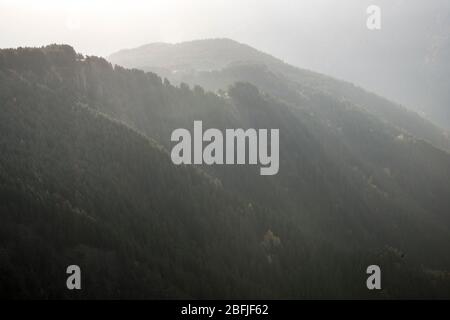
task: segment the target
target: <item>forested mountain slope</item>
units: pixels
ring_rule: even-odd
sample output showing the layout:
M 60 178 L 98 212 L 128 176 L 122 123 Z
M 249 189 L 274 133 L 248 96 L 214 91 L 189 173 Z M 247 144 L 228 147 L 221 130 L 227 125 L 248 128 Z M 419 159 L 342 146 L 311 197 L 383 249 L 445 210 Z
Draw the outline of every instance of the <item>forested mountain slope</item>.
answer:
M 381 119 L 410 133 L 420 139 L 424 139 L 445 150 L 450 150 L 450 141 L 447 134 L 427 120 L 423 119 L 417 114 L 376 95 L 345 81 L 340 81 L 315 72 L 295 67 L 265 53 L 259 51 L 247 45 L 228 39 L 206 39 L 175 44 L 157 43 L 120 51 L 109 56 L 109 61 L 122 66 L 156 72 L 176 83 L 185 82 L 192 85 L 199 84 L 211 90 L 223 89 L 236 81 L 249 81 L 274 96 L 285 99 L 298 105 L 298 99 L 307 97 L 313 92 L 319 92 L 332 95 L 336 99 L 348 100 L 360 106 Z
M 0 51 L 0 187 L 1 224 L 0 229 L 0 294 L 9 297 L 90 297 L 299 298 L 322 297 L 446 297 L 449 291 L 450 201 L 447 196 L 450 190 L 450 157 L 448 153 L 384 121 L 355 102 L 311 89 L 301 103 L 263 92 L 250 83 L 238 82 L 219 94 L 209 92 L 200 87 L 174 86 L 152 73 L 115 67 L 101 58 L 78 56 L 70 46 L 53 46 Z M 274 176 L 260 176 L 256 166 L 174 166 L 169 157 L 171 131 L 177 128 L 191 129 L 194 120 L 202 120 L 205 128 L 280 128 L 280 172 Z M 86 281 L 82 291 L 76 294 L 65 290 L 65 266 L 79 263 Z M 376 263 L 384 269 L 383 292 L 369 292 L 365 287 L 366 266 Z
M 270 296 L 269 285 L 260 283 L 268 266 L 261 242 L 268 227 L 263 211 L 251 208 L 228 193 L 210 177 L 194 169 L 173 166 L 168 154 L 157 144 L 124 125 L 94 110 L 76 98 L 80 93 L 66 86 L 62 77 L 76 75 L 84 64 L 75 60 L 75 54 L 70 47 L 50 47 L 43 50 L 35 49 L 1 52 L 7 63 L 19 63 L 23 68 L 13 69 L 3 64 L 0 74 L 1 99 L 0 136 L 1 153 L 0 162 L 0 251 L 0 295 L 6 298 L 28 297 L 39 298 L 119 298 L 152 298 L 245 296 L 259 292 Z M 83 290 L 78 294 L 69 292 L 65 286 L 65 268 L 70 264 L 79 264 L 83 272 Z

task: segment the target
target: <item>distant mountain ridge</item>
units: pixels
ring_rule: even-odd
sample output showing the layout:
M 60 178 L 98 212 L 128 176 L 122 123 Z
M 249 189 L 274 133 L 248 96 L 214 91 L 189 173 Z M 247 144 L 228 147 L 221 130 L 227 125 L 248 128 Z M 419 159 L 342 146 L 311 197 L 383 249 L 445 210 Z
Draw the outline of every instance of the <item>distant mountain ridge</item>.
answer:
M 107 59 L 114 63 L 125 67 L 152 68 L 166 68 L 171 71 L 216 70 L 226 67 L 231 63 L 238 61 L 249 62 L 272 63 L 283 63 L 276 58 L 261 52 L 247 45 L 225 38 L 219 39 L 197 40 L 173 44 L 159 42 L 141 46 L 135 49 L 127 49 L 119 51 L 110 55 Z
M 275 86 L 284 87 L 283 91 L 290 90 L 290 95 L 302 96 L 304 91 L 319 90 L 357 103 L 378 117 L 412 134 L 418 138 L 424 139 L 446 150 L 450 150 L 450 140 L 447 133 L 416 113 L 356 86 L 324 75 L 292 66 L 272 56 L 230 39 L 207 39 L 171 44 L 159 43 L 146 45 L 133 49 L 124 50 L 111 54 L 108 58 L 113 64 L 155 72 L 175 83 L 185 82 L 191 85 L 198 84 L 210 90 L 226 89 L 230 85 L 237 81 L 248 81 L 256 85 L 261 89 L 281 99 L 287 98 L 272 88 Z M 298 105 L 297 97 L 288 101 Z M 270 82 L 266 77 L 271 77 Z

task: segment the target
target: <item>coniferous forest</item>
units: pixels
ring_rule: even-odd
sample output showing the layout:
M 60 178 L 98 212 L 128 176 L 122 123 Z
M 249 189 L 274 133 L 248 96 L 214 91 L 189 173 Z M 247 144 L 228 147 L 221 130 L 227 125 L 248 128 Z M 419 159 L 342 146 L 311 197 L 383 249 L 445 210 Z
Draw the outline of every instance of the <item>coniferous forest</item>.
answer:
M 188 43 L 174 48 L 146 47 L 148 57 L 171 56 L 172 66 L 158 64 L 158 70 L 146 68 L 151 62 L 134 60 L 132 51 L 119 53 L 107 59 L 77 53 L 71 46 L 65 45 L 0 50 L 0 298 L 77 299 L 118 298 L 161 299 L 184 298 L 213 299 L 236 298 L 294 299 L 307 298 L 450 298 L 450 140 L 439 128 L 407 109 L 349 83 L 291 66 L 245 45 L 226 39 L 214 39 Z M 278 128 L 280 133 L 280 170 L 275 176 L 261 176 L 257 166 L 173 165 L 170 156 L 172 131 L 177 128 L 192 128 L 194 120 L 202 120 L 204 128 Z M 66 266 L 79 264 L 83 277 L 83 291 L 69 291 L 66 286 Z M 378 264 L 383 272 L 383 290 L 368 291 L 366 267 Z

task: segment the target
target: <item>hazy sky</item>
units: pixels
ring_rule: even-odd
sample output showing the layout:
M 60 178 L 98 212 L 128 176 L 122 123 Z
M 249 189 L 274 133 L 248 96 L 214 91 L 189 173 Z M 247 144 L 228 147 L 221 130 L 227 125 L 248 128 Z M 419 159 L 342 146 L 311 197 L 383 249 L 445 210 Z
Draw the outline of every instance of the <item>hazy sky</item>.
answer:
M 354 23 L 364 27 L 365 13 L 364 1 L 351 0 L 343 7 L 341 1 L 319 0 L 237 0 L 152 0 L 148 1 L 130 0 L 125 1 L 111 0 L 43 0 L 39 1 L 15 0 L 0 0 L 0 47 L 37 46 L 53 43 L 67 43 L 73 45 L 77 51 L 88 54 L 106 55 L 123 48 L 139 46 L 146 43 L 159 41 L 168 42 L 176 42 L 202 38 L 219 37 L 228 37 L 280 54 L 287 45 L 286 40 L 292 45 L 296 46 L 295 40 L 312 39 L 318 33 L 332 37 L 334 30 L 347 28 L 351 14 L 349 7 L 359 12 Z M 329 21 L 334 21 L 331 27 Z

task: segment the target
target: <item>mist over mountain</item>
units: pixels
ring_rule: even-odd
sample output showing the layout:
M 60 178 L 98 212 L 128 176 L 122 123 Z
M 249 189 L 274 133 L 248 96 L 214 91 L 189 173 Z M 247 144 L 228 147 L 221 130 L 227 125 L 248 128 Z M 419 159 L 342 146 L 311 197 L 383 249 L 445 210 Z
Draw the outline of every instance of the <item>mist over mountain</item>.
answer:
M 305 106 L 305 100 L 311 91 L 330 94 L 336 98 L 350 101 L 360 106 L 377 117 L 409 132 L 418 138 L 424 139 L 446 150 L 450 150 L 450 141 L 447 133 L 422 117 L 404 107 L 357 87 L 353 84 L 337 80 L 321 74 L 292 66 L 274 57 L 248 46 L 229 39 L 210 39 L 193 41 L 175 44 L 158 43 L 145 45 L 134 49 L 123 50 L 113 54 L 108 58 L 112 63 L 132 68 L 137 68 L 147 71 L 153 71 L 175 83 L 184 82 L 191 85 L 199 85 L 213 91 L 226 88 L 237 81 L 247 81 L 256 85 L 261 89 L 275 97 L 282 99 L 299 107 Z
M 151 72 L 115 66 L 101 58 L 77 54 L 71 46 L 53 45 L 47 47 L 0 50 L 0 146 L 0 209 L 1 215 L 0 294 L 5 297 L 70 298 L 391 298 L 448 297 L 450 285 L 450 199 L 450 158 L 447 139 L 440 130 L 418 116 L 386 100 L 347 83 L 293 67 L 244 45 L 228 40 L 214 40 L 175 45 L 156 44 L 114 55 L 110 59 L 127 67 L 156 68 L 165 78 Z M 201 120 L 205 128 L 276 128 L 280 130 L 280 172 L 273 176 L 260 176 L 256 166 L 175 166 L 169 157 L 171 132 L 177 128 L 192 128 L 193 120 Z M 81 292 L 67 292 L 62 269 L 74 260 L 80 265 L 87 279 Z M 368 291 L 366 287 L 366 267 L 376 263 L 384 270 L 382 291 Z
M 372 33 L 367 30 L 355 29 L 351 36 L 351 41 L 346 42 L 339 54 L 335 55 L 327 62 L 328 66 L 319 70 L 355 82 L 384 96 L 400 103 L 428 118 L 448 131 L 450 127 L 450 111 L 448 107 L 450 100 L 449 90 L 450 82 L 450 2 L 443 0 L 436 0 L 425 2 L 417 0 L 410 1 L 394 0 L 396 1 L 381 0 L 376 3 L 382 10 L 383 27 L 379 31 Z M 317 61 L 322 60 L 326 55 L 326 50 L 321 53 L 317 52 Z M 338 46 L 339 43 L 328 42 L 326 46 Z M 338 35 L 335 42 L 342 38 Z
M 160 42 L 177 43 L 194 39 L 221 38 L 230 38 L 262 50 L 282 59 L 290 64 L 348 81 L 415 111 L 448 131 L 450 127 L 449 100 L 449 48 L 450 4 L 448 0 L 304 0 L 300 1 L 284 0 L 248 0 L 244 3 L 237 0 L 220 1 L 198 0 L 194 3 L 181 0 L 125 1 L 96 0 L 88 2 L 41 0 L 38 5 L 26 0 L 0 0 L 0 29 L 4 30 L 0 43 L 1 48 L 25 46 L 39 46 L 50 43 L 69 43 L 85 54 L 104 56 L 123 48 L 133 48 L 145 43 Z M 368 16 L 366 10 L 372 4 L 381 8 L 381 30 L 368 30 L 366 23 Z
M 209 11 L 211 20 L 201 33 L 193 33 L 189 30 L 203 24 L 203 20 L 193 21 L 185 36 L 162 41 L 180 42 L 191 39 L 208 38 L 218 35 L 229 37 L 262 49 L 295 65 L 354 83 L 419 113 L 448 131 L 450 127 L 449 98 L 449 55 L 450 5 L 447 0 L 433 0 L 429 1 L 415 0 L 349 0 L 338 2 L 331 0 L 308 0 L 295 2 L 282 0 L 276 2 L 258 1 L 257 5 L 231 4 L 217 8 L 212 4 Z M 368 30 L 366 26 L 367 8 L 371 5 L 377 5 L 381 10 L 381 30 Z M 228 6 L 240 8 L 233 13 Z M 211 29 L 216 32 L 204 31 Z M 218 13 L 225 10 L 223 14 Z

